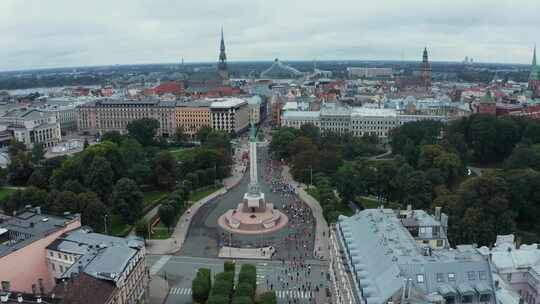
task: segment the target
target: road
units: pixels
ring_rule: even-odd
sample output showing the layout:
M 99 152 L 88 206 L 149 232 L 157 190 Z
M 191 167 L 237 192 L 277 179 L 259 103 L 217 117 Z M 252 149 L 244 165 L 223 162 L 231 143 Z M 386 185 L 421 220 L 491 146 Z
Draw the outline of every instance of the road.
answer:
M 257 282 L 258 286 L 262 291 L 272 288 L 276 291 L 278 303 L 283 304 L 289 303 L 289 300 L 297 299 L 298 303 L 329 303 L 330 299 L 326 295 L 326 287 L 330 286 L 326 263 L 319 261 L 311 261 L 311 275 L 303 277 L 303 281 L 291 283 L 287 286 L 282 283 L 284 279 L 284 269 L 289 268 L 278 261 L 255 261 L 237 260 L 237 275 L 241 265 L 245 263 L 250 263 L 255 265 L 257 269 Z M 156 274 L 168 280 L 170 287 L 169 293 L 165 304 L 184 304 L 192 303 L 191 292 L 191 283 L 199 267 L 210 268 L 213 274 L 223 271 L 223 259 L 164 255 L 149 255 L 148 259 L 151 275 Z M 312 300 L 310 301 L 310 292 L 306 291 L 299 291 L 298 288 L 310 281 L 313 287 L 311 292 Z M 315 286 L 319 286 L 319 292 L 315 291 Z
M 242 200 L 247 189 L 250 176 L 246 173 L 238 185 L 230 189 L 222 196 L 202 206 L 192 218 L 188 233 L 179 255 L 203 257 L 217 257 L 219 248 L 224 245 L 231 245 L 237 247 L 245 247 L 252 248 L 270 245 L 277 249 L 275 257 L 288 259 L 294 256 L 299 257 L 311 258 L 313 253 L 315 234 L 315 221 L 311 213 L 309 212 L 307 221 L 294 226 L 290 225 L 280 231 L 258 235 L 232 235 L 221 229 L 217 223 L 217 219 L 228 210 L 235 208 Z M 270 174 L 268 165 L 270 161 L 267 145 L 261 145 L 258 149 L 258 160 L 260 188 L 265 194 L 266 202 L 273 203 L 275 208 L 282 210 L 284 205 L 292 204 L 292 198 L 285 198 L 278 192 L 273 192 L 270 183 L 266 180 Z M 296 234 L 301 235 L 306 231 L 312 235 L 301 237 L 308 242 L 307 248 L 297 247 L 285 241 L 285 237 Z M 273 176 L 280 176 L 282 172 L 273 172 Z M 309 253 L 306 257 L 305 252 Z

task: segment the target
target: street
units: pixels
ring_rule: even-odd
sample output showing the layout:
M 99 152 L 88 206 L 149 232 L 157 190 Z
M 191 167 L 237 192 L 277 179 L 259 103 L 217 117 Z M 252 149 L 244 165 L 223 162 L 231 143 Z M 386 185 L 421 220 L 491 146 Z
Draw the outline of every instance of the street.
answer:
M 301 271 L 292 271 L 290 266 L 279 261 L 264 261 L 266 262 L 243 260 L 236 260 L 236 276 L 242 264 L 246 263 L 255 265 L 257 269 L 257 285 L 262 291 L 271 289 L 275 290 L 279 303 L 293 303 L 296 298 L 296 303 L 331 303 L 326 295 L 326 288 L 330 287 L 327 274 L 327 266 L 325 262 L 314 260 L 305 262 L 310 264 L 310 275 L 300 274 Z M 148 255 L 148 261 L 151 274 L 160 276 L 168 281 L 170 288 L 166 304 L 181 303 L 192 303 L 191 292 L 191 283 L 199 267 L 210 268 L 213 274 L 223 271 L 224 259 L 163 255 Z M 286 283 L 286 271 L 295 278 Z M 311 291 L 306 288 L 311 284 Z M 315 291 L 317 286 L 319 291 Z

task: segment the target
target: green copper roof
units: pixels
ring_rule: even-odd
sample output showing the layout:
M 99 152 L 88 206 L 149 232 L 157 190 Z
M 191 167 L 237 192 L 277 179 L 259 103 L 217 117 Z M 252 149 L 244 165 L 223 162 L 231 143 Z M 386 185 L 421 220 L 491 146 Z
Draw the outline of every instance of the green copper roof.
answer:
M 486 94 L 484 96 L 481 101 L 483 103 L 492 103 L 494 102 L 492 98 L 492 95 L 490 90 L 487 90 Z
M 539 80 L 538 74 L 538 70 L 536 58 L 536 46 L 535 46 L 533 55 L 533 59 L 531 68 L 530 72 L 529 81 L 534 80 Z

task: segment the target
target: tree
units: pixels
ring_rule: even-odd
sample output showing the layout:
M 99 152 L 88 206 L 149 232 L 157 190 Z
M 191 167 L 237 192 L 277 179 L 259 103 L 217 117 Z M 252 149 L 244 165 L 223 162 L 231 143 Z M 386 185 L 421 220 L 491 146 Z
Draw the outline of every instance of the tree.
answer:
M 517 145 L 514 149 L 511 155 L 505 160 L 504 165 L 505 169 L 519 169 L 532 168 L 540 172 L 540 152 L 533 148 L 525 145 Z
M 202 143 L 206 142 L 208 135 L 212 132 L 212 128 L 207 126 L 203 126 L 198 130 L 196 134 L 196 138 Z
M 8 153 L 10 157 L 11 160 L 13 158 L 18 154 L 26 151 L 26 147 L 24 143 L 17 140 L 13 138 L 10 142 L 8 148 Z
M 86 172 L 85 171 L 84 180 L 85 186 L 90 189 L 97 194 L 103 201 L 107 201 L 110 195 L 112 189 L 114 174 L 110 164 L 104 157 L 100 156 L 95 156 L 90 166 Z
M 439 157 L 444 151 L 442 147 L 438 145 L 434 144 L 429 144 L 431 145 L 424 145 L 420 147 L 420 153 L 418 161 L 418 168 L 424 170 L 426 170 L 435 167 L 435 159 Z
M 275 291 L 269 291 L 262 293 L 259 298 L 259 303 L 262 304 L 277 304 L 277 297 Z
M 308 137 L 313 143 L 317 145 L 320 143 L 321 139 L 320 129 L 312 124 L 303 124 L 300 128 L 301 131 L 303 135 L 304 136 Z
M 143 206 L 143 195 L 134 181 L 127 178 L 122 178 L 115 184 L 112 196 L 112 201 L 113 209 L 115 213 L 122 217 L 127 223 L 131 224 L 135 223 L 139 216 L 142 210 Z
M 206 304 L 229 304 L 229 297 L 228 295 L 216 294 L 211 294 L 206 302 Z
M 39 143 L 35 143 L 32 149 L 32 162 L 35 164 L 39 163 L 40 161 L 44 159 L 45 151 L 43 144 Z
M 122 136 L 120 132 L 116 131 L 106 131 L 101 137 L 101 141 L 109 141 L 118 144 L 122 141 L 124 137 Z
M 82 207 L 80 211 L 82 214 L 81 216 L 82 224 L 87 225 L 91 227 L 96 231 L 104 231 L 104 217 L 108 208 L 104 205 L 96 194 L 92 192 L 83 192 L 77 195 L 78 205 Z
M 127 177 L 133 180 L 139 185 L 147 184 L 151 178 L 152 172 L 151 168 L 147 165 L 143 163 L 138 162 L 138 163 L 133 164 L 127 173 Z
M 163 189 L 169 190 L 173 190 L 176 184 L 176 166 L 177 162 L 174 156 L 170 152 L 166 151 L 161 151 L 157 156 L 154 161 L 153 168 L 154 175 L 157 183 L 157 186 Z
M 136 139 L 132 138 L 123 139 L 119 145 L 119 152 L 125 163 L 126 164 L 131 167 L 135 165 L 135 164 L 139 164 L 145 160 L 145 154 L 144 150 L 142 146 Z
M 83 150 L 87 148 L 89 146 L 89 142 L 87 138 L 85 138 L 84 141 L 83 146 Z
M 235 262 L 231 261 L 225 261 L 224 264 L 224 271 L 227 272 L 233 272 L 234 274 L 235 270 Z
M 174 137 L 175 143 L 178 145 L 182 145 L 186 142 L 188 138 L 183 126 L 178 126 L 175 130 Z
M 195 278 L 192 282 L 192 297 L 195 303 L 203 303 L 207 302 L 210 294 L 211 286 L 211 274 L 210 269 L 204 268 L 199 268 Z M 216 303 L 220 303 L 215 298 Z M 227 302 L 222 302 L 224 304 Z
M 144 218 L 137 221 L 137 223 L 135 225 L 135 231 L 137 235 L 143 238 L 147 238 L 148 236 L 149 230 L 148 223 Z
M 141 119 L 135 120 L 128 123 L 127 128 L 129 135 L 133 136 L 138 142 L 144 146 L 149 146 L 154 144 L 155 142 L 154 140 L 157 134 L 157 132 L 160 126 L 159 121 L 153 118 L 143 118 Z
M 185 180 L 189 182 L 191 184 L 191 188 L 194 189 L 195 189 L 199 188 L 200 184 L 199 182 L 198 175 L 193 172 L 189 172 L 191 173 L 186 174 Z
M 256 284 L 257 286 L 256 279 L 257 275 L 256 274 L 256 268 L 254 265 L 250 264 L 243 264 L 241 267 L 240 272 L 238 278 L 238 284 L 245 283 L 246 283 L 252 286 L 255 291 L 256 289 Z
M 455 184 L 459 176 L 463 176 L 464 168 L 460 159 L 458 155 L 453 153 L 444 152 L 437 156 L 434 160 L 433 166 L 441 171 L 444 175 L 447 185 L 452 186 Z
M 251 298 L 247 296 L 235 296 L 235 298 L 233 300 L 233 304 L 252 304 L 254 303 L 252 299 L 253 298 Z
M 48 177 L 44 168 L 38 168 L 37 169 L 33 171 L 28 180 L 28 185 L 30 185 L 43 189 L 47 189 L 48 185 Z
M 7 179 L 9 183 L 14 185 L 21 186 L 26 185 L 33 171 L 33 167 L 29 153 L 23 152 L 19 152 L 10 158 L 10 162 L 8 166 L 8 172 Z
M 239 283 L 236 289 L 235 293 L 235 297 L 247 297 L 251 300 L 253 300 L 255 295 L 255 291 L 251 285 L 245 282 L 241 282 L 243 283 Z
M 316 172 L 319 168 L 320 162 L 320 156 L 319 152 L 316 147 L 314 147 L 308 150 L 305 150 L 295 155 L 292 160 L 291 172 L 297 181 L 298 180 L 304 182 L 310 182 L 310 176 L 312 172 Z
M 159 207 L 158 212 L 158 214 L 160 219 L 167 228 L 168 231 L 170 231 L 170 227 L 174 226 L 176 216 L 174 207 L 169 204 L 163 204 Z

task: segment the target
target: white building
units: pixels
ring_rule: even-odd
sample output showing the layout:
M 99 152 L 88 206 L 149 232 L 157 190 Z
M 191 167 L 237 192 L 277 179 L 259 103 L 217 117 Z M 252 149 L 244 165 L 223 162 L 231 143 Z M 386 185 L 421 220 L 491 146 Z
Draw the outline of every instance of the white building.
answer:
M 249 118 L 250 112 L 247 100 L 236 98 L 219 98 L 217 99 L 208 99 L 212 102 L 210 107 L 212 124 L 212 128 L 215 130 L 222 130 L 230 133 L 234 132 L 237 133 L 247 128 L 249 124 Z
M 75 131 L 77 128 L 77 112 L 76 105 L 75 104 L 71 105 L 52 105 L 40 110 L 40 111 L 53 114 L 56 118 L 60 125 L 61 131 L 65 132 L 68 131 Z
M 400 114 L 396 109 L 388 109 L 357 107 L 336 106 L 333 104 L 324 106 L 318 111 L 285 111 L 281 118 L 281 125 L 290 127 L 299 128 L 304 124 L 312 124 L 321 128 L 321 131 L 328 131 L 340 134 L 349 133 L 355 136 L 372 135 L 376 136 L 384 142 L 388 139 L 391 130 L 402 125 L 407 122 L 426 120 L 432 120 L 447 121 L 447 116 L 431 115 L 408 115 Z
M 393 72 L 392 68 L 378 68 L 356 67 L 348 67 L 347 70 L 348 73 L 350 78 L 358 77 L 362 78 L 391 77 L 393 76 Z
M 498 236 L 494 247 L 490 249 L 484 246 L 477 250 L 482 254 L 491 258 L 492 269 L 503 282 L 496 282 L 502 288 L 506 287 L 510 289 L 508 293 L 512 292 L 517 293 L 520 298 L 527 304 L 535 304 L 540 302 L 540 245 L 536 244 L 524 245 L 517 244 L 513 234 L 510 235 Z
M 255 124 L 259 124 L 261 120 L 261 112 L 262 100 L 260 96 L 253 96 L 247 99 L 250 113 L 250 117 L 252 117 Z
M 61 139 L 60 123 L 57 120 L 55 115 L 34 109 L 19 108 L 7 112 L 2 116 L 0 116 L 0 131 L 11 131 L 15 139 L 25 144 L 27 148 L 32 148 L 35 144 L 39 143 L 46 147 L 51 147 L 59 143 Z

